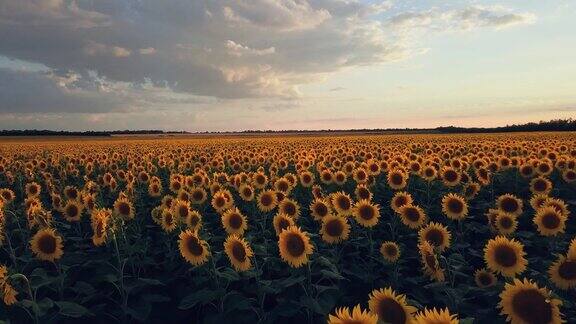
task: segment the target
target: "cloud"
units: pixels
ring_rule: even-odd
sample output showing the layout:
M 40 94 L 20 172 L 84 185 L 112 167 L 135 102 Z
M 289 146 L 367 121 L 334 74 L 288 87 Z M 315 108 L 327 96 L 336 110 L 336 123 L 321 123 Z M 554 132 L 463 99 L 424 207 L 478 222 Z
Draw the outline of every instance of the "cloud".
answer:
M 535 23 L 536 17 L 533 13 L 516 13 L 507 8 L 500 6 L 485 6 L 473 5 L 468 7 L 447 10 L 443 11 L 436 8 L 415 12 L 406 12 L 398 14 L 389 19 L 390 26 L 401 29 L 428 28 L 438 31 L 465 31 L 472 30 L 484 27 L 491 27 L 496 29 L 500 29 L 525 24 Z
M 54 71 L 69 71 L 83 75 L 91 71 L 110 81 L 136 84 L 150 82 L 158 86 L 166 86 L 177 93 L 224 98 L 275 97 L 291 98 L 300 96 L 298 86 L 324 79 L 327 75 L 350 67 L 384 63 L 404 58 L 412 54 L 408 49 L 388 38 L 382 24 L 374 15 L 388 9 L 389 2 L 367 4 L 357 1 L 325 0 L 255 0 L 251 1 L 225 0 L 204 1 L 172 0 L 113 1 L 55 0 L 44 1 L 22 0 L 5 0 L 0 8 L 0 55 L 15 59 L 41 64 Z

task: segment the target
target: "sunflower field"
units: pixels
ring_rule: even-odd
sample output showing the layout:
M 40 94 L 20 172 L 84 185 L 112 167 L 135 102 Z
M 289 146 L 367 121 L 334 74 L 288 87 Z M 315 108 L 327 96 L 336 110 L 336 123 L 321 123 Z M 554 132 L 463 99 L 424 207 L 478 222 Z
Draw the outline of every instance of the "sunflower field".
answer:
M 365 135 L 176 137 L 172 138 L 124 137 L 79 140 L 58 138 L 13 139 L 0 142 L 0 322 L 9 323 L 292 323 L 296 321 L 304 323 L 576 323 L 576 133 L 518 133 L 483 135 Z

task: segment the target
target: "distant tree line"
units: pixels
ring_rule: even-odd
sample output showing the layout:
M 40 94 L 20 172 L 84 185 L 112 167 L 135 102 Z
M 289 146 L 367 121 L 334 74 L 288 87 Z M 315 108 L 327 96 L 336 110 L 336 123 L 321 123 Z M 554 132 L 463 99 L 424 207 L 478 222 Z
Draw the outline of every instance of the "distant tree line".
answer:
M 103 136 L 122 135 L 126 135 L 151 134 L 162 134 L 165 132 L 161 130 L 128 130 L 106 131 L 64 131 L 42 130 L 32 130 L 0 130 L 0 136 Z
M 567 119 L 558 119 L 547 121 L 541 121 L 537 123 L 533 122 L 522 124 L 514 124 L 501 127 L 483 128 L 468 128 L 451 126 L 447 127 L 439 127 L 435 129 L 441 133 L 486 133 L 509 132 L 524 132 L 547 131 L 576 131 L 576 120 L 571 118 Z
M 363 129 L 335 130 L 331 129 L 321 130 L 246 130 L 242 131 L 200 132 L 193 133 L 184 131 L 141 130 L 92 131 L 64 131 L 42 130 L 0 130 L 0 136 L 101 136 L 124 135 L 159 135 L 182 134 L 275 134 L 298 133 L 308 134 L 317 133 L 345 132 L 356 133 L 432 133 L 444 133 L 448 134 L 459 133 L 487 133 L 510 132 L 560 131 L 576 131 L 576 119 L 569 118 L 567 119 L 558 119 L 547 121 L 533 122 L 522 124 L 516 124 L 499 127 L 481 127 L 473 128 L 450 126 L 446 126 L 434 128 L 398 128 L 376 129 Z

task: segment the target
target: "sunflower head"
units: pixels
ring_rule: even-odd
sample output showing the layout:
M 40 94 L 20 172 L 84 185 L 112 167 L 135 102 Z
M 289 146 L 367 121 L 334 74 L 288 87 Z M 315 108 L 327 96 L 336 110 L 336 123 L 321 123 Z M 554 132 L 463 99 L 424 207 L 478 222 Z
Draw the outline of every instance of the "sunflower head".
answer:
M 354 205 L 353 212 L 355 219 L 361 226 L 368 227 L 373 227 L 378 223 L 380 216 L 379 206 L 371 203 L 367 200 L 360 200 Z
M 426 221 L 427 217 L 423 209 L 417 206 L 411 204 L 407 204 L 400 208 L 399 213 L 402 223 L 412 229 L 417 229 L 421 227 Z
M 458 324 L 459 322 L 456 314 L 451 314 L 448 309 L 442 309 L 438 310 L 435 308 L 430 309 L 426 308 L 424 310 L 418 313 L 415 317 L 414 323 L 417 324 Z
M 474 275 L 474 279 L 477 286 L 481 288 L 485 288 L 493 286 L 497 281 L 497 279 L 494 273 L 484 268 L 476 270 L 476 271 Z
M 31 250 L 35 254 L 38 259 L 48 261 L 53 261 L 57 260 L 61 258 L 63 254 L 63 247 L 62 240 L 61 236 L 57 234 L 55 230 L 51 228 L 45 228 L 40 230 L 34 235 L 30 241 Z
M 496 203 L 498 209 L 506 213 L 512 214 L 518 216 L 522 214 L 523 210 L 523 204 L 522 200 L 513 195 L 509 194 L 505 194 L 498 197 Z
M 294 226 L 290 226 L 280 233 L 278 242 L 281 258 L 292 267 L 296 268 L 300 267 L 308 262 L 309 257 L 313 252 L 313 247 L 307 234 L 301 231 L 299 227 Z
M 437 249 L 441 252 L 447 249 L 450 245 L 451 235 L 447 227 L 439 223 L 431 222 L 421 229 L 419 231 L 419 238 L 420 242 L 427 241 L 431 244 Z
M 445 280 L 444 270 L 441 267 L 433 247 L 429 242 L 425 241 L 418 244 L 419 253 L 421 257 L 422 269 L 427 276 L 436 281 L 441 282 Z
M 381 322 L 388 323 L 411 323 L 413 320 L 413 315 L 417 310 L 416 308 L 407 304 L 405 295 L 398 294 L 391 288 L 386 288 L 382 289 L 374 290 L 369 294 L 369 302 L 368 302 L 371 313 L 376 314 Z
M 228 234 L 236 234 L 242 236 L 247 228 L 248 227 L 247 222 L 247 218 L 242 214 L 238 208 L 228 209 L 221 217 L 222 224 L 224 228 Z
M 63 211 L 62 209 L 65 219 L 70 222 L 76 222 L 80 221 L 83 209 L 83 207 L 78 201 L 74 200 L 68 200 L 64 206 Z
M 462 196 L 456 194 L 450 193 L 443 197 L 442 202 L 442 210 L 445 215 L 449 218 L 455 220 L 463 220 L 468 214 L 468 204 Z
M 199 237 L 195 231 L 187 230 L 180 233 L 179 238 L 179 247 L 181 254 L 183 258 L 194 266 L 198 266 L 205 263 L 209 259 L 210 254 L 207 242 L 199 238 Z
M 271 190 L 267 190 L 263 191 L 258 195 L 257 200 L 258 207 L 261 211 L 266 212 L 273 210 L 277 205 L 277 197 L 275 191 Z
M 281 213 L 277 213 L 274 217 L 273 220 L 273 224 L 276 234 L 277 235 L 278 235 L 284 230 L 291 226 L 295 225 L 294 219 L 286 215 Z
M 550 267 L 548 271 L 549 276 L 551 281 L 559 288 L 565 290 L 576 288 L 576 259 L 569 259 L 561 255 Z
M 523 272 L 526 268 L 527 264 L 527 260 L 524 258 L 525 254 L 522 244 L 518 241 L 501 236 L 497 236 L 496 238 L 489 240 L 484 249 L 484 259 L 489 269 L 493 271 L 501 274 L 507 277 L 512 277 Z
M 353 210 L 353 202 L 349 195 L 343 192 L 337 192 L 333 194 L 332 193 L 331 202 L 334 209 L 339 215 L 344 216 L 348 216 L 352 214 Z
M 387 177 L 387 181 L 390 187 L 395 190 L 400 190 L 406 187 L 408 179 L 408 174 L 403 171 L 404 170 L 399 169 L 395 169 L 388 173 Z
M 504 235 L 510 235 L 516 231 L 518 225 L 517 216 L 497 210 L 496 213 L 496 217 L 494 220 L 494 226 L 499 234 Z
M 401 254 L 399 245 L 396 242 L 386 241 L 384 242 L 383 242 L 380 248 L 380 252 L 384 259 L 389 262 L 393 263 L 397 261 L 400 257 Z
M 553 207 L 544 205 L 546 206 L 538 209 L 534 218 L 533 221 L 536 226 L 539 233 L 544 236 L 554 236 L 564 232 L 566 227 L 566 223 L 567 217 L 558 210 Z
M 114 206 L 114 212 L 116 215 L 121 217 L 126 220 L 129 219 L 133 219 L 135 215 L 134 207 L 133 206 L 132 202 L 125 197 L 120 197 L 115 201 Z
M 501 314 L 507 316 L 507 321 L 514 323 L 563 323 L 560 312 L 559 307 L 562 303 L 560 300 L 553 298 L 547 289 L 538 287 L 535 283 L 526 279 L 522 280 L 514 279 L 512 283 L 506 283 L 504 290 L 500 295 L 500 299 L 499 308 L 501 308 Z
M 401 191 L 400 192 L 396 192 L 394 196 L 392 198 L 390 204 L 391 208 L 396 212 L 399 213 L 401 208 L 405 205 L 408 205 L 413 203 L 413 199 L 410 193 Z
M 548 195 L 551 191 L 553 187 L 551 181 L 544 177 L 536 177 L 530 181 L 530 191 L 534 194 L 541 194 Z
M 294 218 L 296 221 L 300 216 L 300 208 L 299 204 L 295 201 L 291 199 L 287 198 L 284 198 L 280 203 L 278 206 L 278 211 L 287 215 Z
M 231 263 L 236 271 L 245 271 L 251 269 L 251 257 L 254 255 L 252 250 L 244 238 L 242 238 L 234 234 L 233 234 L 228 237 L 224 243 L 224 249 Z
M 347 218 L 335 215 L 328 215 L 322 219 L 322 224 L 320 232 L 322 240 L 330 244 L 338 243 L 342 241 L 347 240 L 350 232 L 350 226 L 348 222 Z
M 336 308 L 334 315 L 330 314 L 327 323 L 330 324 L 377 324 L 378 319 L 377 315 L 361 309 L 360 305 L 356 305 L 351 312 L 348 307 Z

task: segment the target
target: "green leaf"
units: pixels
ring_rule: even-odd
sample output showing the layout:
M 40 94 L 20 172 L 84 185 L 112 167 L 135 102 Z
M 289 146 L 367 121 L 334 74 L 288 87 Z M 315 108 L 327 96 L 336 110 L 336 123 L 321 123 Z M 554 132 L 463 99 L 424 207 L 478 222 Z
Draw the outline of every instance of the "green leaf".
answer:
M 203 304 L 201 305 L 207 304 L 223 296 L 225 292 L 224 289 L 215 289 L 217 290 L 209 289 L 202 289 L 191 294 L 183 298 L 179 304 L 178 308 L 182 310 L 186 310 L 192 308 L 198 304 Z
M 344 277 L 336 272 L 328 270 L 321 270 L 320 273 L 321 273 L 323 277 L 333 279 L 342 280 L 347 279 Z
M 83 317 L 81 316 L 93 315 L 88 309 L 81 305 L 73 302 L 59 301 L 60 302 L 55 302 L 55 303 L 60 309 L 59 313 L 65 316 L 76 318 Z

